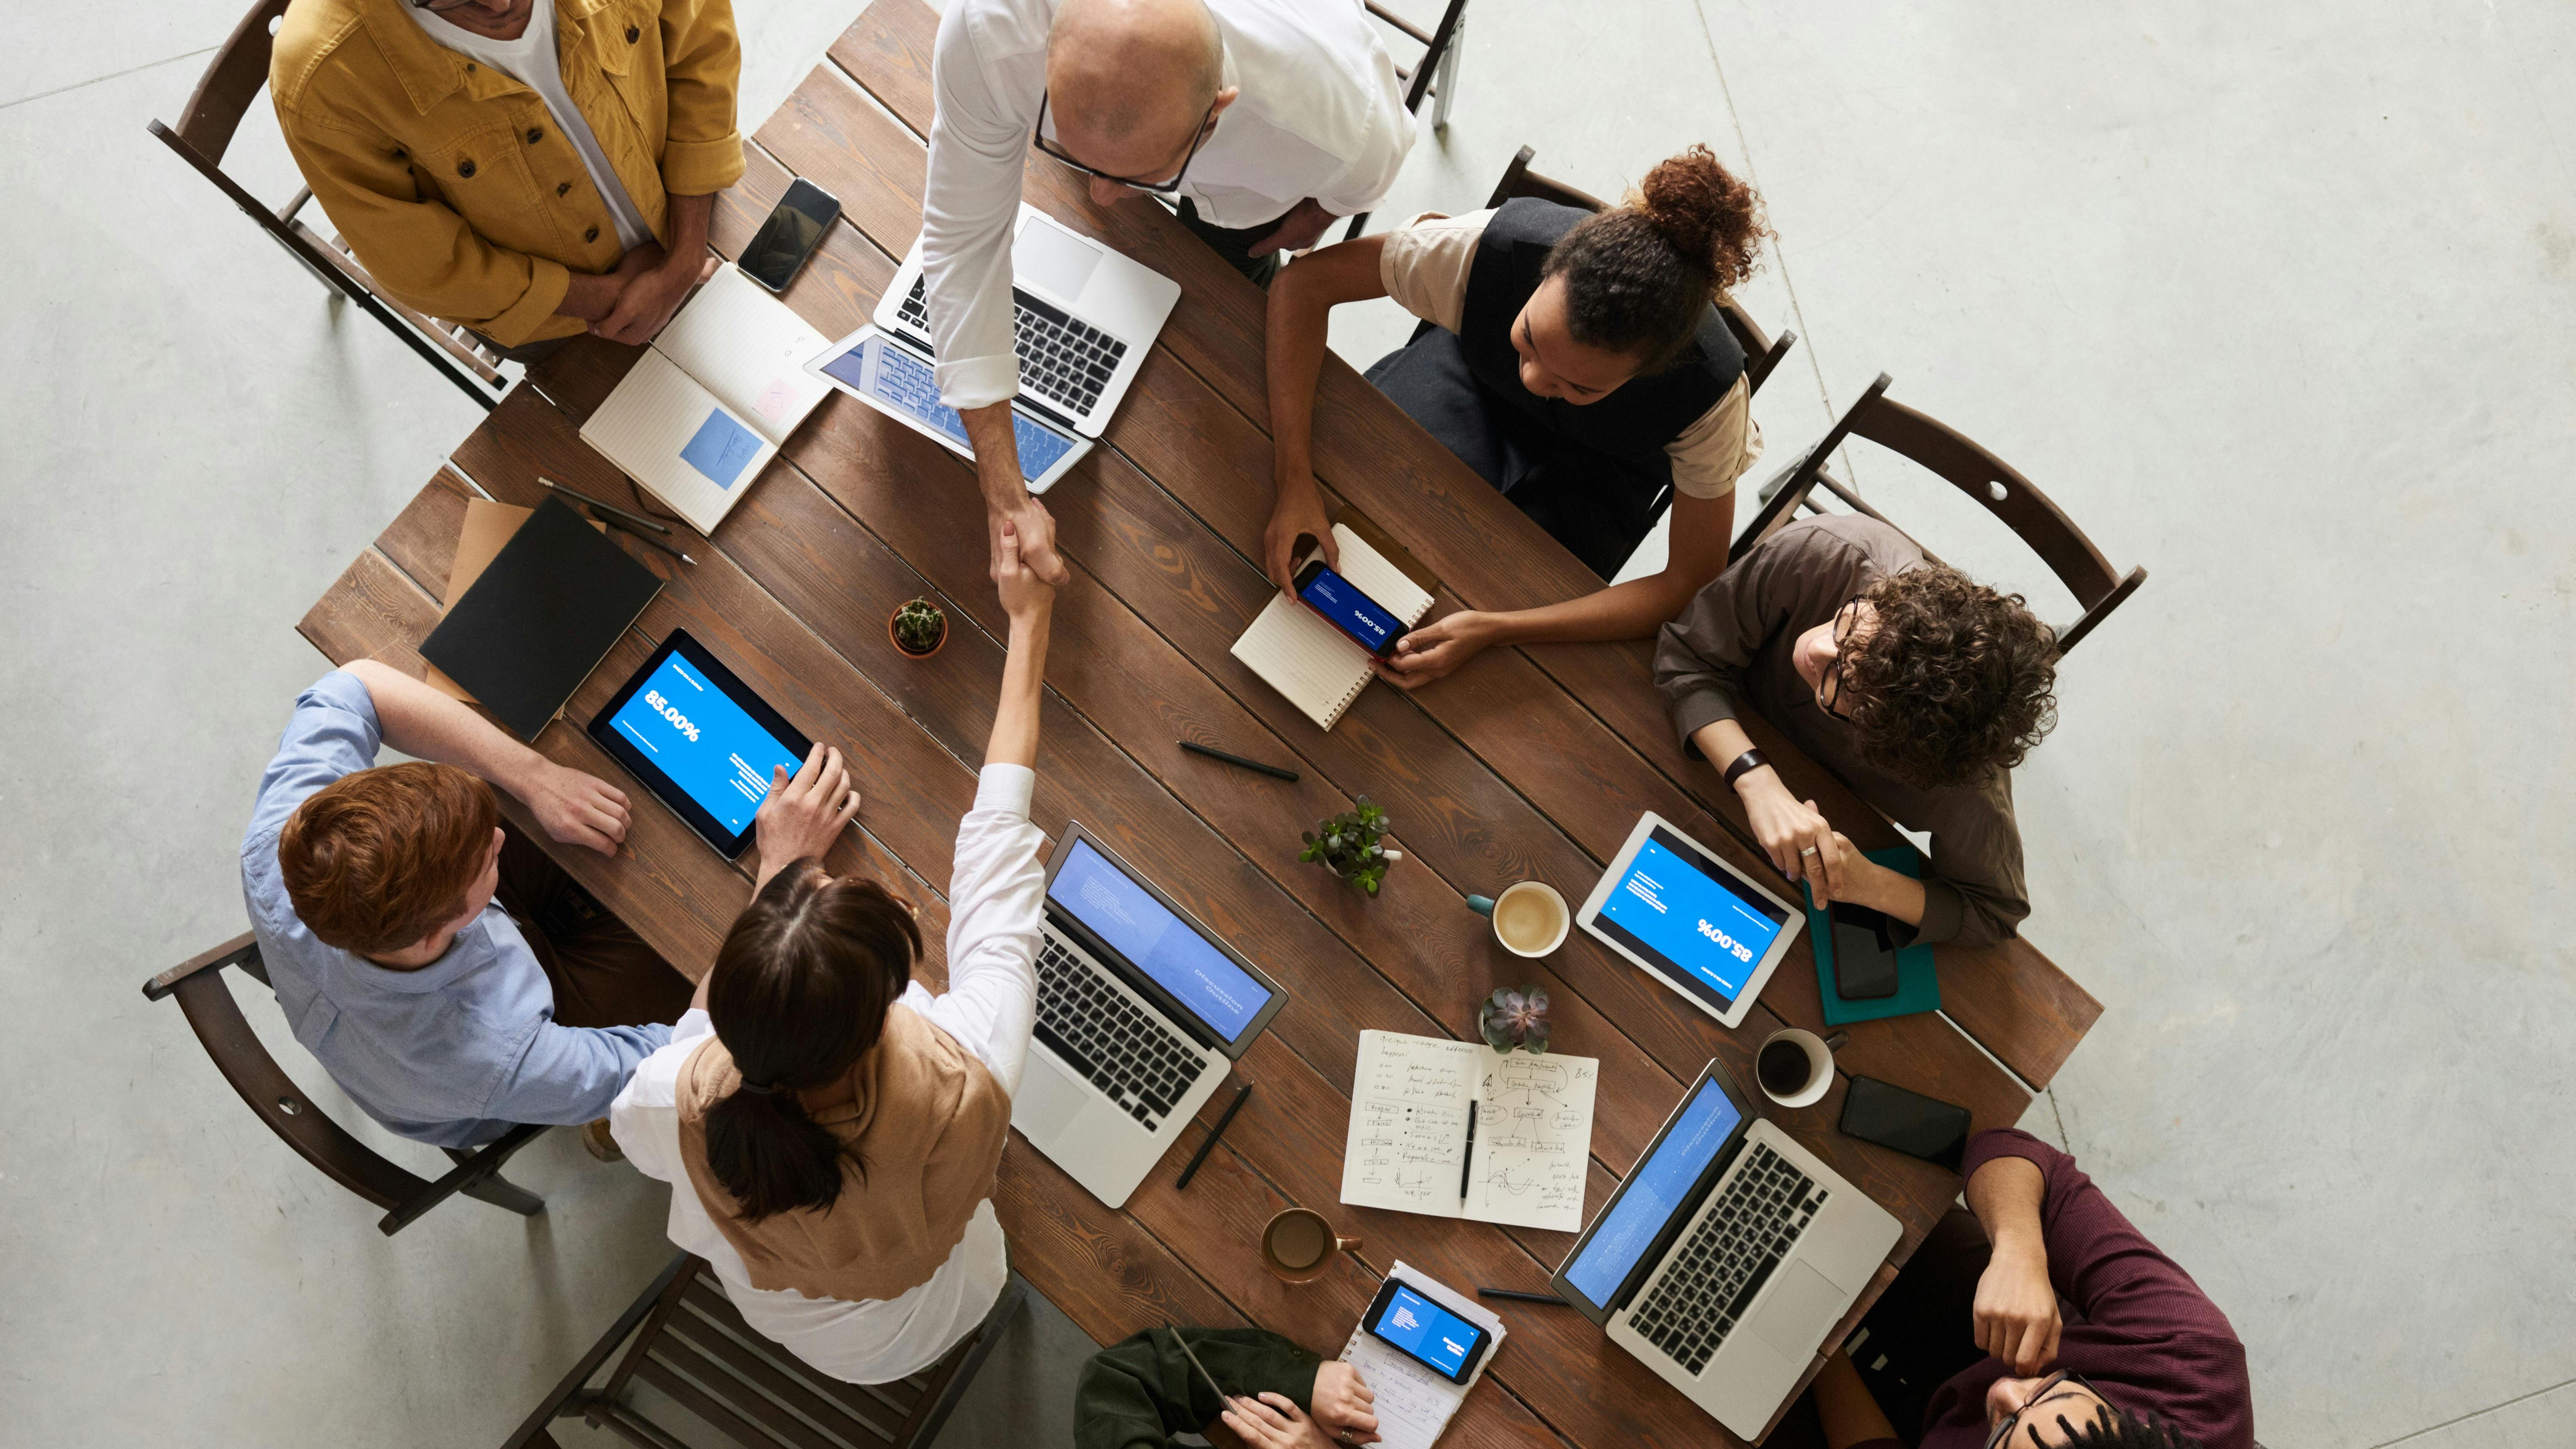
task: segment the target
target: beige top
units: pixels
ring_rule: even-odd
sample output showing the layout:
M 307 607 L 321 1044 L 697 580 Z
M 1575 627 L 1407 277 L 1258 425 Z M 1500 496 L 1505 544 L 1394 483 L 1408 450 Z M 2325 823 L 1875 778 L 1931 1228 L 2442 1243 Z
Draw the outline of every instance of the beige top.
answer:
M 1390 297 L 1415 315 L 1454 333 L 1461 330 L 1471 265 L 1481 233 L 1496 213 L 1489 208 L 1453 218 L 1427 212 L 1385 237 L 1380 262 L 1381 281 Z M 1763 445 L 1759 429 L 1749 415 L 1749 379 L 1741 376 L 1726 395 L 1666 445 L 1676 492 L 1704 500 L 1724 496 L 1760 457 Z

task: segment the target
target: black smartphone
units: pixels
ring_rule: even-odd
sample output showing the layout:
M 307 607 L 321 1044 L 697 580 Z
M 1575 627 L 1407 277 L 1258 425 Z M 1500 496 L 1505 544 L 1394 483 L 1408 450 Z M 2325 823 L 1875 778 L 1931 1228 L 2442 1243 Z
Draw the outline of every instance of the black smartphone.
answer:
M 1857 1074 L 1852 1076 L 1838 1130 L 1847 1135 L 1927 1160 L 1955 1172 L 1961 1168 L 1971 1125 L 1970 1110 Z
M 841 211 L 837 198 L 801 177 L 794 182 L 742 252 L 738 263 L 745 273 L 773 292 L 783 294 Z
M 1294 578 L 1294 592 L 1298 599 L 1366 649 L 1381 658 L 1391 657 L 1399 641 L 1410 629 L 1398 616 L 1381 606 L 1317 557 L 1307 562 Z
M 1891 935 L 1889 918 L 1874 909 L 1836 901 L 1830 905 L 1833 962 L 1836 993 L 1845 1000 L 1881 999 L 1894 996 L 1899 988 L 1898 948 Z
M 1365 1330 L 1451 1382 L 1466 1383 L 1491 1344 L 1488 1330 L 1445 1307 L 1396 1278 L 1387 1279 L 1362 1318 Z

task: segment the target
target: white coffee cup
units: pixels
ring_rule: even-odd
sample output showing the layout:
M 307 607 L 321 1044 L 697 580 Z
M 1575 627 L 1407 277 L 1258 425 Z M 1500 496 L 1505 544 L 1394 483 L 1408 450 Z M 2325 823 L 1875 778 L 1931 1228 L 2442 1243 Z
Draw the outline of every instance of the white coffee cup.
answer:
M 1755 1067 L 1756 1083 L 1771 1102 L 1784 1107 L 1803 1107 L 1821 1100 L 1830 1090 L 1834 1076 L 1832 1050 L 1848 1040 L 1846 1033 L 1838 1032 L 1829 1040 L 1802 1029 L 1788 1028 L 1770 1034 L 1757 1052 Z M 1805 1074 L 1793 1090 L 1778 1090 L 1762 1065 L 1771 1057 L 1776 1044 L 1795 1048 L 1804 1056 Z
M 1497 899 L 1472 894 L 1466 898 L 1470 908 L 1491 918 L 1496 940 L 1515 955 L 1533 959 L 1547 956 L 1563 944 L 1570 930 L 1571 912 L 1564 898 L 1552 887 L 1540 881 L 1523 881 L 1506 888 Z M 1512 932 L 1518 933 L 1523 941 L 1538 941 L 1543 933 L 1525 928 L 1544 925 L 1544 944 L 1530 948 L 1515 942 Z

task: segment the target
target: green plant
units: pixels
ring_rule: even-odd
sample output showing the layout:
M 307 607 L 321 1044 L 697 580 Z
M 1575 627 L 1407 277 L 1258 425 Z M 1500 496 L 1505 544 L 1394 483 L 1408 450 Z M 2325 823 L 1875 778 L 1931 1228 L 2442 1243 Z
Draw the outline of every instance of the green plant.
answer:
M 943 641 L 946 624 L 943 610 L 925 598 L 916 598 L 900 606 L 893 618 L 892 627 L 898 647 L 911 654 L 927 654 Z
M 1300 832 L 1305 845 L 1298 859 L 1303 863 L 1322 863 L 1339 878 L 1372 896 L 1377 894 L 1388 865 L 1402 858 L 1400 851 L 1387 848 L 1382 841 L 1392 828 L 1387 812 L 1363 795 L 1357 798 L 1355 809 L 1319 822 L 1316 832 Z
M 1484 1041 L 1496 1051 L 1507 1052 L 1517 1047 L 1539 1055 L 1548 1050 L 1549 1024 L 1547 1017 L 1549 999 L 1545 991 L 1533 985 L 1518 989 L 1500 988 L 1493 992 L 1480 1010 L 1479 1027 Z

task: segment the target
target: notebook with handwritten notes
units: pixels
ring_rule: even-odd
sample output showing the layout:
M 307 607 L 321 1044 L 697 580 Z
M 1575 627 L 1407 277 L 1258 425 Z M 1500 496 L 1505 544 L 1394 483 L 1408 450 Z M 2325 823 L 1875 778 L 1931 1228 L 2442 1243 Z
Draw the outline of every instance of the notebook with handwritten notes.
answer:
M 1339 1200 L 1346 1204 L 1566 1232 L 1581 1231 L 1599 1060 L 1553 1053 L 1498 1052 L 1485 1044 L 1370 1030 L 1362 1031 Z
M 1435 1375 L 1417 1361 L 1370 1333 L 1364 1325 L 1355 1328 L 1338 1358 L 1358 1370 L 1373 1396 L 1371 1407 L 1378 1422 L 1378 1449 L 1431 1449 L 1499 1349 L 1508 1331 L 1502 1320 L 1486 1308 L 1398 1259 L 1387 1276 L 1404 1282 L 1437 1304 L 1484 1328 L 1493 1342 L 1464 1385 Z
M 1328 731 L 1373 678 L 1368 651 L 1291 594 L 1281 590 L 1232 647 L 1231 653 Z M 1332 526 L 1339 556 L 1338 573 L 1409 628 L 1422 621 L 1435 599 L 1388 551 L 1343 521 Z
M 580 430 L 584 440 L 704 533 L 710 535 L 804 418 L 830 390 L 829 383 L 805 371 L 805 362 L 828 347 L 828 340 L 734 267 L 722 265 L 677 314 Z

